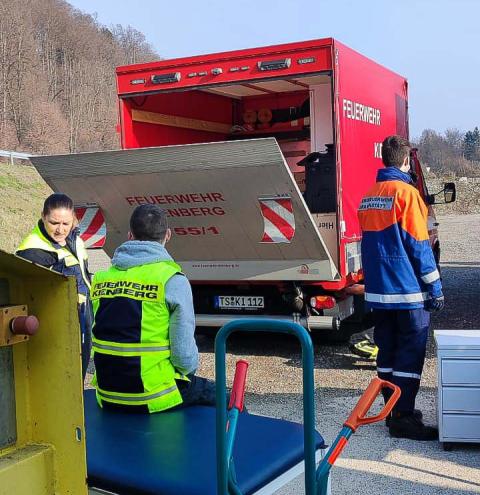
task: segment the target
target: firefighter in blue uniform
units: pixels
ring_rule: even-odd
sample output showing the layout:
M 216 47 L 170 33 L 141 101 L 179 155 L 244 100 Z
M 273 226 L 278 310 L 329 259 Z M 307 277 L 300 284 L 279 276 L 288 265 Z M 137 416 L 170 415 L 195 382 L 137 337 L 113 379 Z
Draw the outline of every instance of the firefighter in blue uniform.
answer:
M 26 236 L 17 249 L 16 254 L 23 258 L 65 275 L 75 276 L 77 285 L 78 305 L 82 347 L 82 368 L 83 378 L 85 378 L 90 357 L 92 313 L 89 299 L 90 279 L 88 268 L 88 258 L 86 250 L 78 229 L 72 200 L 63 193 L 54 193 L 45 200 L 40 220 L 31 232 Z
M 438 438 L 438 429 L 423 424 L 421 411 L 415 409 L 415 399 L 418 392 L 425 356 L 431 312 L 443 309 L 444 301 L 440 277 L 430 244 L 427 223 L 428 210 L 416 188 L 411 185 L 412 180 L 409 174 L 410 144 L 400 136 L 389 136 L 382 143 L 382 158 L 385 168 L 378 171 L 377 181 L 362 200 L 358 212 L 362 232 L 362 260 L 365 279 L 365 298 L 367 306 L 373 310 L 375 328 L 374 335 L 375 343 L 378 347 L 377 370 L 379 377 L 397 384 L 401 388 L 402 394 L 387 422 L 391 436 L 419 440 L 433 440 Z

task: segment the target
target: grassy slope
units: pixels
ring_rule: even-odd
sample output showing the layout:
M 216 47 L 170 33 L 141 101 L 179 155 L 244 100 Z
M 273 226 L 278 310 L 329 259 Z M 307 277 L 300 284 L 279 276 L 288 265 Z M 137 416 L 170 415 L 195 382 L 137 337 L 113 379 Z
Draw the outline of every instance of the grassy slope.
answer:
M 0 163 L 0 249 L 10 252 L 14 251 L 23 238 L 33 227 L 38 220 L 45 199 L 52 191 L 32 166 L 20 165 L 11 165 L 4 163 Z

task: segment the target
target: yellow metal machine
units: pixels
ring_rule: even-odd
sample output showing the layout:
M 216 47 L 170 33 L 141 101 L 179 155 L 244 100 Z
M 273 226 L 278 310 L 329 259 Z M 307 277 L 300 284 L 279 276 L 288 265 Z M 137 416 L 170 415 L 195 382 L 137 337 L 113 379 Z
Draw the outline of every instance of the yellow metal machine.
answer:
M 86 460 L 79 330 L 75 278 L 65 277 L 0 250 L 0 495 L 87 495 Z M 14 316 L 36 315 L 40 323 L 36 335 L 15 335 L 12 331 L 12 321 Z

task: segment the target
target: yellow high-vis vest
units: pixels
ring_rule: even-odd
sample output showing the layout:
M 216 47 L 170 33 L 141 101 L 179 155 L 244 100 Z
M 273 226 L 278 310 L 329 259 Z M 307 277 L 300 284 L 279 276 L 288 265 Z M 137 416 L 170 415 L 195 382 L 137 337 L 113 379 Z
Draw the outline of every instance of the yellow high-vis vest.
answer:
M 46 238 L 37 224 L 31 232 L 26 236 L 16 250 L 21 251 L 31 249 L 37 249 L 49 252 L 56 253 L 59 262 L 63 261 L 66 267 L 73 267 L 78 265 L 80 270 L 83 281 L 88 289 L 90 289 L 90 283 L 86 268 L 86 262 L 88 258 L 87 251 L 81 238 L 77 236 L 76 243 L 76 249 L 78 258 L 66 247 L 53 245 L 51 241 Z M 78 293 L 78 302 L 82 303 L 86 302 L 86 297 L 84 294 Z
M 93 383 L 96 388 L 98 401 L 101 406 L 103 402 L 119 404 L 126 406 L 145 405 L 151 413 L 168 409 L 182 403 L 182 398 L 174 378 L 180 378 L 170 360 L 169 320 L 170 316 L 165 297 L 165 285 L 172 276 L 181 272 L 181 267 L 172 261 L 163 261 L 138 266 L 123 270 L 112 267 L 106 271 L 97 272 L 93 279 L 90 295 L 94 312 L 94 320 L 92 344 L 96 371 Z

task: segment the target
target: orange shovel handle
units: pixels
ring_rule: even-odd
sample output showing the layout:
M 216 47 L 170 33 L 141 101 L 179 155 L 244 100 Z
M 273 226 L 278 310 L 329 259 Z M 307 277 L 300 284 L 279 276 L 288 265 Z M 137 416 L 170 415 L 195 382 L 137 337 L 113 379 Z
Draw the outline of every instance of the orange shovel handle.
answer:
M 354 431 L 360 426 L 373 423 L 384 420 L 389 415 L 401 394 L 400 388 L 396 385 L 376 377 L 371 382 L 361 397 L 344 425 L 350 428 Z M 381 392 L 383 388 L 388 388 L 392 390 L 392 394 L 391 396 L 380 413 L 374 416 L 366 416 L 376 398 Z

